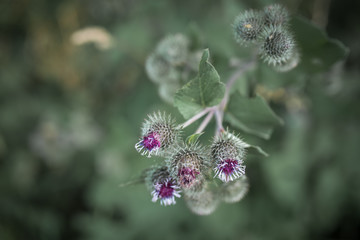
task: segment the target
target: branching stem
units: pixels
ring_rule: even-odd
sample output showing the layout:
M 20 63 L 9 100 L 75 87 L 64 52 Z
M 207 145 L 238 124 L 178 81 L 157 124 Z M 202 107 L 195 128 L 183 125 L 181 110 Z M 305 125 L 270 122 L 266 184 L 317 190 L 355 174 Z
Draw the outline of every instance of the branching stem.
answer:
M 208 114 L 204 120 L 203 121 L 198 128 L 195 133 L 197 134 L 202 132 L 206 127 L 212 118 L 214 114 L 214 113 L 215 112 L 213 108 Z
M 182 124 L 180 124 L 181 129 L 182 128 L 185 128 L 193 123 L 199 119 L 207 113 L 213 109 L 209 107 L 210 108 L 206 108 L 192 117 Z
M 185 128 L 193 123 L 202 117 L 206 114 L 207 115 L 196 131 L 195 133 L 201 133 L 207 126 L 211 120 L 214 115 L 216 120 L 216 133 L 224 131 L 223 125 L 223 121 L 224 111 L 226 107 L 229 100 L 230 92 L 231 89 L 234 84 L 239 78 L 245 72 L 254 67 L 256 63 L 255 59 L 243 65 L 236 70 L 229 78 L 226 84 L 224 97 L 221 102 L 217 105 L 213 107 L 208 107 L 204 109 L 179 126 L 181 128 Z

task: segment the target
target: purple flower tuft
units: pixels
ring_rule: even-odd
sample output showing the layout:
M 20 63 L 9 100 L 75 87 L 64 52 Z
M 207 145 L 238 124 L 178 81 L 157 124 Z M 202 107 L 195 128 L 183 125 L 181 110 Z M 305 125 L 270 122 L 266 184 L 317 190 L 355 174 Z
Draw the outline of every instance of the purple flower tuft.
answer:
M 159 140 L 159 135 L 156 133 L 152 132 L 145 136 L 144 137 L 142 143 L 143 146 L 149 151 L 153 150 L 155 148 L 159 148 L 161 145 Z
M 179 182 L 182 187 L 184 188 L 188 188 L 192 186 L 195 183 L 196 179 L 196 175 L 200 174 L 200 172 L 199 172 L 194 169 L 192 169 L 188 167 L 185 167 L 180 169 L 178 174 L 179 178 Z
M 148 154 L 148 157 L 150 157 L 152 153 L 157 151 L 161 146 L 160 139 L 160 135 L 155 132 L 150 132 L 149 134 L 145 136 L 135 145 L 136 149 L 140 152 L 143 151 L 142 154 L 143 155 Z
M 214 170 L 215 170 L 215 176 L 213 177 L 217 177 L 224 182 L 232 181 L 237 178 L 245 174 L 245 166 L 241 165 L 242 162 L 238 161 L 240 160 L 233 159 L 228 159 L 224 160 L 221 160 L 217 165 Z
M 159 198 L 160 200 L 161 205 L 165 205 L 165 206 L 174 204 L 176 203 L 175 198 L 176 197 L 180 198 L 180 190 L 178 190 L 180 187 L 176 185 L 172 179 L 168 178 L 164 180 L 166 181 L 160 182 L 156 182 L 154 185 L 154 189 L 151 193 L 153 197 L 151 201 L 156 202 Z

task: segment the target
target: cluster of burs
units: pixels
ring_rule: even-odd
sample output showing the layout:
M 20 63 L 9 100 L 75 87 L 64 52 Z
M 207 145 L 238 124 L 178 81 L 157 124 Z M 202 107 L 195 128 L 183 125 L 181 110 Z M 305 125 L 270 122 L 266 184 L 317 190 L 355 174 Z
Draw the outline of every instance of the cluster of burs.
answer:
M 234 134 L 224 130 L 217 132 L 209 146 L 202 146 L 197 140 L 197 136 L 184 141 L 181 136 L 183 125 L 177 125 L 171 117 L 160 113 L 156 113 L 148 116 L 143 125 L 140 140 L 134 147 L 141 153 L 149 157 L 156 156 L 164 158 L 163 162 L 144 171 L 142 177 L 151 193 L 153 203 L 158 201 L 165 206 L 175 204 L 177 198 L 183 196 L 188 206 L 194 213 L 202 215 L 209 214 L 214 211 L 220 202 L 236 202 L 241 200 L 247 192 L 248 186 L 248 181 L 245 175 L 245 168 L 244 163 L 245 149 L 250 146 Z M 289 15 L 286 9 L 280 5 L 267 6 L 263 11 L 248 10 L 237 16 L 233 24 L 233 28 L 236 41 L 245 46 L 254 46 L 261 58 L 270 65 L 274 66 L 277 71 L 288 71 L 297 65 L 300 59 L 293 35 L 289 31 Z M 161 97 L 168 102 L 172 102 L 176 91 L 187 82 L 192 75 L 197 72 L 202 51 L 191 45 L 190 39 L 182 34 L 175 34 L 167 37 L 160 41 L 156 48 L 146 61 L 146 70 L 149 77 L 152 81 L 159 85 L 159 92 Z
M 300 60 L 300 56 L 293 36 L 289 30 L 289 13 L 284 7 L 278 4 L 276 4 L 265 7 L 263 11 L 249 10 L 242 13 L 237 16 L 233 24 L 234 35 L 237 42 L 245 46 L 253 46 L 257 47 L 261 58 L 270 65 L 274 66 L 275 69 L 279 71 L 288 71 L 297 66 Z
M 288 71 L 297 66 L 300 61 L 300 55 L 293 34 L 290 32 L 289 15 L 288 11 L 281 5 L 277 4 L 266 6 L 263 11 L 253 10 L 248 10 L 241 13 L 235 18 L 233 25 L 233 29 L 235 40 L 244 47 L 254 47 L 258 54 L 262 59 L 276 70 L 282 72 Z M 146 71 L 149 78 L 158 85 L 158 91 L 161 98 L 169 103 L 173 103 L 173 98 L 177 90 L 186 83 L 193 74 L 197 72 L 202 53 L 202 49 L 198 49 L 192 41 L 184 34 L 178 33 L 173 35 L 169 35 L 160 41 L 155 49 L 147 59 L 146 64 Z
M 165 159 L 160 164 L 147 169 L 143 172 L 142 179 L 151 193 L 153 202 L 159 201 L 163 206 L 171 205 L 176 203 L 175 199 L 183 196 L 190 210 L 199 215 L 204 215 L 212 213 L 221 201 L 230 203 L 240 201 L 246 193 L 248 188 L 248 183 L 245 173 L 245 166 L 243 165 L 245 156 L 245 148 L 249 146 L 235 135 L 227 131 L 223 131 L 216 135 L 209 146 L 203 146 L 196 140 L 192 141 L 188 139 L 185 141 L 181 138 L 182 126 L 176 124 L 175 120 L 165 114 L 157 113 L 149 116 L 144 122 L 142 128 L 142 135 L 135 147 L 141 154 L 148 157 L 155 156 L 159 156 Z
M 158 89 L 160 97 L 168 103 L 172 103 L 176 91 L 189 80 L 192 74 L 197 72 L 202 53 L 202 50 L 196 50 L 192 48 L 190 39 L 186 35 L 179 33 L 167 36 L 163 40 L 159 42 L 156 48 L 153 52 L 147 59 L 145 67 L 148 77 L 160 87 Z

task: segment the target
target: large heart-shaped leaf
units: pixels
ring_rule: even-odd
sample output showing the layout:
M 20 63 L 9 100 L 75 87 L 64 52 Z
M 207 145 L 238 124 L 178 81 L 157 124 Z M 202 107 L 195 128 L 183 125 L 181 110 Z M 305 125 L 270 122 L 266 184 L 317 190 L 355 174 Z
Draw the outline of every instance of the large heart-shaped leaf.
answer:
M 240 129 L 248 133 L 267 139 L 271 136 L 273 129 L 278 125 L 284 124 L 283 122 L 272 110 L 267 103 L 262 97 L 258 96 L 255 98 L 251 98 L 243 97 L 239 94 L 234 93 L 230 99 L 225 117 L 228 122 L 235 127 Z
M 204 108 L 216 105 L 221 101 L 224 96 L 225 90 L 225 86 L 221 81 L 220 83 L 220 78 L 216 70 L 213 66 L 209 61 L 209 51 L 210 50 L 206 49 L 203 54 L 200 62 L 198 75 L 181 88 L 176 94 L 174 100 L 174 105 L 178 108 L 180 112 L 186 119 L 191 117 Z

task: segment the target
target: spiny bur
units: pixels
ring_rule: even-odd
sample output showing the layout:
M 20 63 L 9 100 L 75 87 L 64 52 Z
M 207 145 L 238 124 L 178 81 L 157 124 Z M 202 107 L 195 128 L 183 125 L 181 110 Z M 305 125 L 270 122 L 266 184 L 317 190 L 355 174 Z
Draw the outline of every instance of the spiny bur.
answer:
M 229 203 L 232 203 L 240 201 L 246 194 L 248 191 L 249 185 L 247 177 L 244 175 L 238 179 L 234 181 L 225 183 L 221 186 L 221 188 L 219 192 L 219 195 L 222 201 Z
M 185 35 L 181 34 L 174 34 L 176 35 L 171 35 L 162 40 L 158 45 L 156 51 L 167 61 L 172 65 L 175 66 L 185 63 L 188 56 L 189 46 L 189 41 L 187 37 Z
M 289 71 L 294 68 L 299 64 L 300 60 L 300 55 L 298 50 L 296 49 L 298 48 L 294 48 L 293 53 L 289 60 L 287 62 L 280 64 L 277 66 L 275 66 L 275 70 L 277 70 L 279 72 L 284 72 Z
M 287 30 L 283 28 L 279 27 L 269 27 L 264 30 L 262 36 L 263 42 L 260 51 L 260 55 L 263 60 L 270 65 L 276 66 L 285 64 L 294 57 L 294 52 L 296 51 L 295 42 L 292 34 Z
M 151 115 L 148 115 L 148 119 L 145 120 L 143 124 L 141 137 L 139 141 L 135 146 L 136 150 L 142 154 L 151 157 L 151 155 L 163 156 L 167 150 L 174 144 L 175 144 L 179 137 L 179 131 L 176 127 L 175 119 L 174 121 L 171 116 L 167 116 L 159 112 Z
M 195 194 L 185 194 L 184 198 L 186 202 L 187 205 L 192 212 L 198 215 L 208 215 L 215 211 L 217 207 L 219 202 L 218 199 L 215 194 L 211 191 L 207 190 L 202 191 Z
M 285 27 L 288 25 L 289 19 L 289 14 L 286 8 L 279 4 L 271 4 L 273 5 L 266 6 L 264 9 L 264 22 L 267 27 Z
M 180 73 L 172 66 L 160 55 L 156 53 L 152 53 L 147 59 L 145 65 L 145 67 L 147 74 L 152 81 L 156 83 L 176 82 L 178 80 Z
M 239 14 L 235 19 L 233 24 L 233 28 L 235 40 L 239 43 L 243 45 L 247 45 L 247 44 L 256 42 L 258 40 L 263 29 L 263 16 L 261 12 L 253 10 L 248 10 L 243 13 Z
M 192 191 L 197 191 L 202 190 L 205 179 L 204 174 L 209 167 L 209 163 L 204 152 L 204 150 L 200 145 L 195 143 L 196 144 L 181 144 L 184 146 L 178 146 L 173 150 L 173 154 L 167 160 L 167 164 L 170 170 L 171 176 L 177 179 L 178 182 L 182 189 Z
M 228 132 L 223 132 L 215 137 L 211 147 L 211 153 L 215 175 L 214 177 L 217 177 L 224 182 L 232 181 L 244 175 L 245 173 L 245 166 L 241 164 L 243 164 L 245 156 L 245 148 L 247 144 L 238 137 Z
M 151 193 L 152 197 L 152 201 L 155 202 L 160 199 L 160 204 L 165 206 L 172 205 L 176 203 L 175 198 L 176 197 L 180 198 L 180 194 L 181 192 L 180 188 L 175 179 L 171 177 L 168 170 L 166 166 L 157 166 L 149 169 L 145 171 L 144 176 L 145 174 L 145 183 L 147 187 Z

